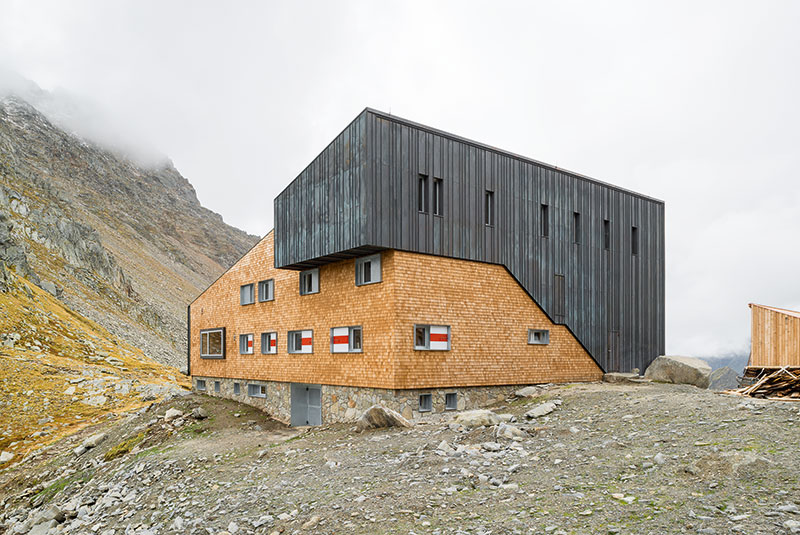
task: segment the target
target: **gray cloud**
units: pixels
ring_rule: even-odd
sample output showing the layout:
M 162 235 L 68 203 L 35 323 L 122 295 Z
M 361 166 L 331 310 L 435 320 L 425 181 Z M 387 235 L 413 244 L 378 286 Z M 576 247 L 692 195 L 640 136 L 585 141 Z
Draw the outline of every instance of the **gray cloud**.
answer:
M 747 351 L 750 301 L 800 309 L 800 282 L 798 153 L 800 34 L 795 28 L 800 8 L 796 2 L 543 3 L 427 2 L 293 2 L 289 3 L 135 2 L 52 2 L 0 2 L 0 61 L 49 90 L 62 90 L 91 102 L 126 139 L 128 150 L 165 152 L 195 186 L 201 201 L 234 225 L 260 235 L 272 226 L 272 199 L 363 107 L 371 106 L 655 196 L 667 202 L 668 352 L 702 355 Z

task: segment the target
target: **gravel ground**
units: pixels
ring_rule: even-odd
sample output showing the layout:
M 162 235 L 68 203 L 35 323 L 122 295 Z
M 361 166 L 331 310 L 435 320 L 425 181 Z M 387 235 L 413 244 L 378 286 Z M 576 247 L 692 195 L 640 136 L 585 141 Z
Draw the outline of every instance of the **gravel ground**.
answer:
M 519 441 L 497 438 L 494 427 L 467 428 L 451 422 L 452 413 L 429 416 L 410 430 L 388 429 L 355 433 L 351 426 L 339 425 L 297 430 L 283 427 L 252 408 L 193 394 L 60 442 L 29 461 L 0 473 L 1 521 L 9 533 L 22 533 L 39 523 L 48 506 L 56 506 L 67 518 L 53 521 L 52 533 L 142 534 L 399 533 L 405 534 L 596 533 L 724 533 L 767 534 L 800 532 L 800 404 L 755 400 L 721 395 L 687 386 L 585 384 L 548 387 L 535 398 L 516 399 L 492 409 L 524 432 Z M 100 444 L 77 457 L 71 451 L 92 432 L 107 434 Z M 550 415 L 528 420 L 523 414 L 544 401 L 562 401 Z M 130 452 L 105 462 L 108 451 L 131 438 L 140 438 Z M 188 415 L 166 423 L 162 417 L 170 405 Z M 203 420 L 187 417 L 193 408 L 201 406 L 211 415 Z

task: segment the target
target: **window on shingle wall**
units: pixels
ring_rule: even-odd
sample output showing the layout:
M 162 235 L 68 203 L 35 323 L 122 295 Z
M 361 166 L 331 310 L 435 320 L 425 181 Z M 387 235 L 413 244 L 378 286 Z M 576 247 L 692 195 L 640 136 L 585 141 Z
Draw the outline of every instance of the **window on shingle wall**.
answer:
M 293 354 L 304 353 L 313 353 L 313 330 L 303 330 L 301 331 L 289 331 L 287 337 L 288 352 Z
M 319 292 L 319 268 L 312 269 L 300 272 L 299 278 L 300 290 L 300 295 L 314 294 Z
M 223 328 L 204 330 L 200 332 L 201 340 L 201 358 L 225 358 L 225 329 Z
M 337 327 L 331 329 L 331 352 L 335 353 L 362 352 L 362 329 L 359 325 L 353 327 Z
M 549 330 L 537 329 L 528 329 L 528 344 L 535 345 L 545 345 L 549 344 Z
M 261 354 L 277 354 L 277 332 L 266 332 L 261 334 Z
M 253 354 L 254 336 L 253 334 L 241 334 L 239 338 L 240 344 L 240 354 Z
M 260 281 L 258 287 L 258 294 L 259 302 L 265 302 L 274 300 L 274 279 L 270 279 L 268 280 Z
M 376 254 L 361 258 L 360 258 L 355 261 L 355 267 L 356 285 L 358 286 L 381 282 L 381 254 Z
M 254 304 L 254 284 L 250 283 L 251 284 L 242 285 L 240 288 L 240 304 L 245 305 Z
M 414 325 L 414 346 L 416 350 L 450 350 L 450 327 L 443 325 L 418 325 Z

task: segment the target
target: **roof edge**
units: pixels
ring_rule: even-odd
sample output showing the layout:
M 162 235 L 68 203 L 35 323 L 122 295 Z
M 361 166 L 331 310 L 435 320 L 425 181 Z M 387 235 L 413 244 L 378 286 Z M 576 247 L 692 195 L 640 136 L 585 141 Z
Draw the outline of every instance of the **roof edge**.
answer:
M 662 205 L 666 204 L 663 200 L 652 197 L 572 171 L 528 157 L 463 137 L 438 129 L 431 127 L 378 110 L 368 107 L 363 111 L 373 115 L 418 129 L 479 148 L 552 170 L 601 186 Z

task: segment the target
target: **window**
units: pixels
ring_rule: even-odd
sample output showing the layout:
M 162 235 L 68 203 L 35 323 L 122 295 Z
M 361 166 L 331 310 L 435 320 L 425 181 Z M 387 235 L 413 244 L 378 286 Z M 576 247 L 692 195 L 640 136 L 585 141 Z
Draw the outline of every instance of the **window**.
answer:
M 274 279 L 270 279 L 268 280 L 260 281 L 258 285 L 258 294 L 259 302 L 263 302 L 270 301 L 274 300 Z
M 457 410 L 457 393 L 445 393 L 445 410 Z
M 313 353 L 313 330 L 304 330 L 302 331 L 289 331 L 288 336 L 288 353 Z
M 610 220 L 603 220 L 603 247 L 606 251 L 611 249 L 611 237 Z
M 317 293 L 319 292 L 319 269 L 315 268 L 307 271 L 302 271 L 299 276 L 300 288 L 300 295 L 305 295 Z
M 206 381 L 204 380 L 198 379 L 196 382 L 196 387 L 198 391 L 206 391 L 207 387 L 206 386 Z
M 419 175 L 418 184 L 418 211 L 421 213 L 428 213 L 428 187 L 427 185 L 428 177 L 424 175 Z
M 249 284 L 240 286 L 240 304 L 245 305 L 254 304 L 254 284 Z
M 639 255 L 639 241 L 638 228 L 634 226 L 631 230 L 631 249 L 632 255 Z
M 220 393 L 221 387 L 220 381 L 215 381 L 214 384 L 214 392 L 216 393 Z
M 450 350 L 450 327 L 441 325 L 414 325 L 414 344 L 416 350 Z
M 200 332 L 201 338 L 201 358 L 224 358 L 225 338 L 225 328 L 218 328 L 216 329 L 203 330 Z
M 376 254 L 370 256 L 357 259 L 355 263 L 356 277 L 356 284 L 357 286 L 381 282 L 381 254 Z
M 248 384 L 248 396 L 253 397 L 266 398 L 266 385 L 252 384 Z
M 261 354 L 277 354 L 277 332 L 267 332 L 261 334 Z
M 253 354 L 254 334 L 242 334 L 239 336 L 240 354 Z
M 362 352 L 362 329 L 359 325 L 355 327 L 337 327 L 331 329 L 331 353 Z
M 238 383 L 234 383 L 233 387 L 233 391 L 234 395 L 240 395 L 240 383 L 236 382 Z
M 490 226 L 494 226 L 494 194 L 492 191 L 486 190 L 485 195 L 485 204 L 484 211 L 485 221 L 485 225 Z
M 541 235 L 544 237 L 549 237 L 549 206 L 545 204 L 541 204 L 540 208 L 541 220 Z
M 433 214 L 439 216 L 443 216 L 443 206 L 444 202 L 443 195 L 443 183 L 442 179 L 438 178 L 434 178 L 433 183 Z
M 580 243 L 580 234 L 581 230 L 580 225 L 580 213 L 576 212 L 573 212 L 573 243 L 578 244 Z
M 432 411 L 432 394 L 421 394 L 419 397 L 419 412 L 428 412 Z
M 549 344 L 549 330 L 537 329 L 528 329 L 528 344 L 535 345 L 545 345 Z

